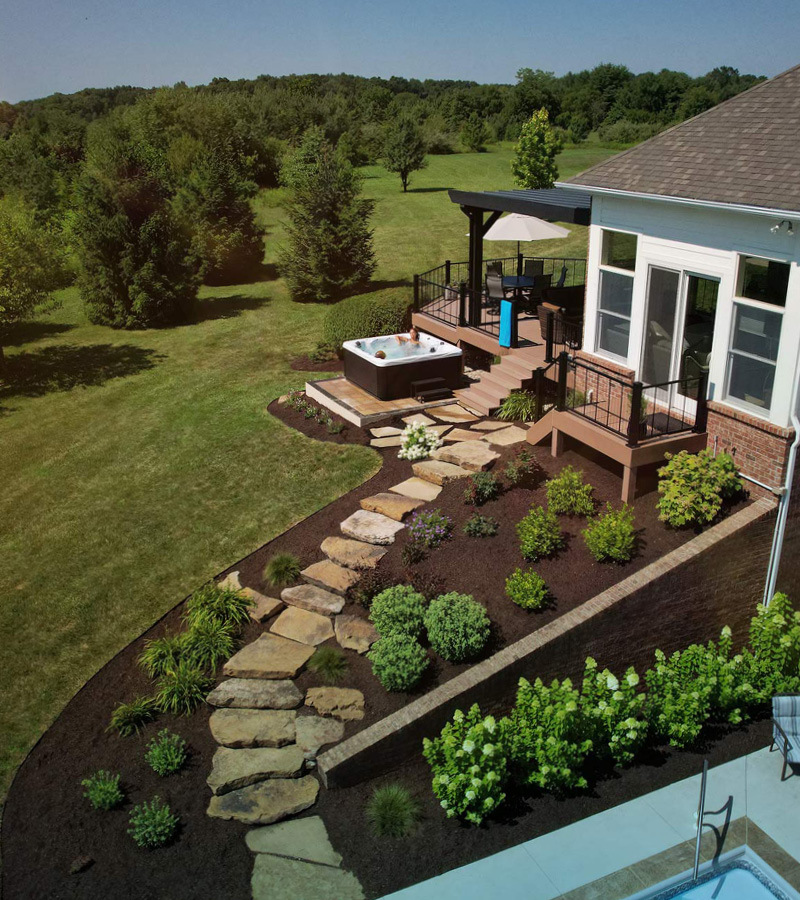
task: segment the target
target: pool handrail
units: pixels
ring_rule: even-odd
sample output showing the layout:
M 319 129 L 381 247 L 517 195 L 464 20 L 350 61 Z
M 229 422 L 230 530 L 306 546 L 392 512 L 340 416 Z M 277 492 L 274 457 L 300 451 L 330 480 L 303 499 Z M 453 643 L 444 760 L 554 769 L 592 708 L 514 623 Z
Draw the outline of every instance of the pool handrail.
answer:
M 697 816 L 697 826 L 695 844 L 695 852 L 692 879 L 693 882 L 697 880 L 699 871 L 702 831 L 704 823 L 706 787 L 708 770 L 708 760 L 704 758 L 701 780 L 700 792 Z

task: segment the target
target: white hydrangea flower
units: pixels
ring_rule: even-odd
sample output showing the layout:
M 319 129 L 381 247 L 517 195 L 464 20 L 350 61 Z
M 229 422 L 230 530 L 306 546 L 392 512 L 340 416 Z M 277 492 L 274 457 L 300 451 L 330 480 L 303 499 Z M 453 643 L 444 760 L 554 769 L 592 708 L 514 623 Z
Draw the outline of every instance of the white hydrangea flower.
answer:
M 481 780 L 477 778 L 473 778 L 471 781 L 472 786 L 476 788 L 481 788 L 482 784 Z
M 635 687 L 640 683 L 640 678 L 638 674 L 634 672 L 630 672 L 626 677 L 626 680 L 629 686 Z
M 468 753 L 472 753 L 475 748 L 475 743 L 471 740 L 468 739 L 463 742 L 462 748 L 464 752 Z
M 608 689 L 613 692 L 619 690 L 619 683 L 617 679 L 613 674 L 609 674 L 606 679 L 606 684 Z
M 475 791 L 471 790 L 467 790 L 465 794 L 465 798 L 470 801 L 475 799 L 476 795 Z
M 494 745 L 486 743 L 483 748 L 483 755 L 491 757 L 494 753 Z
M 496 726 L 496 722 L 494 716 L 487 716 L 484 720 L 484 727 L 490 734 L 494 733 Z

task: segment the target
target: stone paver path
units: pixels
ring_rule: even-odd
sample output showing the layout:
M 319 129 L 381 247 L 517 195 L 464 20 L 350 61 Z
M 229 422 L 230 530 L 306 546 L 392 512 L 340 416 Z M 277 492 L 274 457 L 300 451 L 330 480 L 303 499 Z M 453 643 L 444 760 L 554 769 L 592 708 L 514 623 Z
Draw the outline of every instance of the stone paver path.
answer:
M 253 900 L 363 900 L 365 894 L 354 875 L 340 868 L 320 865 L 269 854 L 257 854 L 251 885 Z
M 284 589 L 281 594 L 281 598 L 287 605 L 301 608 L 324 615 L 334 615 L 342 611 L 345 602 L 343 597 L 339 595 L 310 584 L 306 584 Z
M 313 653 L 313 648 L 270 634 L 262 634 L 257 640 L 238 651 L 223 667 L 224 674 L 231 677 L 280 679 L 293 678 L 299 673 Z
M 400 435 L 402 433 L 402 429 L 392 426 L 374 427 L 370 429 L 370 434 L 375 438 L 383 438 Z
M 263 748 L 233 749 L 222 747 L 215 752 L 212 763 L 212 771 L 207 779 L 207 783 L 216 796 L 271 778 L 294 778 L 301 774 L 305 761 L 303 749 L 296 743 L 280 748 Z
M 378 641 L 379 636 L 371 622 L 359 616 L 342 614 L 337 616 L 334 621 L 334 627 L 336 638 L 342 648 L 354 650 L 360 654 L 366 653 L 374 642 Z
M 390 488 L 390 491 L 410 497 L 428 502 L 435 500 L 441 491 L 441 486 L 437 485 L 418 477 L 414 476 Z
M 445 442 L 459 442 L 475 440 L 478 435 L 471 431 L 463 428 L 458 427 L 451 430 L 444 438 Z
M 333 687 L 312 687 L 306 693 L 305 704 L 315 709 L 321 716 L 330 716 L 343 720 L 361 720 L 364 715 L 364 695 L 357 689 Z
M 488 420 L 480 422 L 476 422 L 471 425 L 469 429 L 485 432 L 494 431 L 504 429 L 508 427 L 507 422 L 501 421 Z
M 378 513 L 359 509 L 339 525 L 343 534 L 349 537 L 369 543 L 381 545 L 386 545 L 394 542 L 397 532 L 405 528 L 403 524 Z
M 345 726 L 343 721 L 331 718 L 326 718 L 316 715 L 305 715 L 297 717 L 296 726 L 296 738 L 298 746 L 303 750 L 306 760 L 314 761 L 321 747 L 328 744 L 338 742 L 344 737 Z
M 336 867 L 341 866 L 342 858 L 331 845 L 323 820 L 318 816 L 311 816 L 258 828 L 251 829 L 246 836 L 247 847 L 254 853 L 266 853 Z
M 321 545 L 322 552 L 332 561 L 342 566 L 353 569 L 374 568 L 387 551 L 387 547 L 374 545 L 366 542 L 335 536 L 325 537 Z
M 435 420 L 424 414 L 420 413 L 416 413 L 402 418 L 402 421 L 407 425 L 413 425 L 420 424 L 428 426 L 435 426 L 436 424 Z
M 212 817 L 237 820 L 246 824 L 264 825 L 279 821 L 311 807 L 316 801 L 319 790 L 319 783 L 314 776 L 308 775 L 299 778 L 277 778 L 264 781 L 222 794 L 212 796 L 207 812 Z
M 483 440 L 492 444 L 502 446 L 507 446 L 519 443 L 525 441 L 527 437 L 526 430 L 517 426 L 510 426 L 503 429 L 485 433 L 481 436 Z
M 250 588 L 243 588 L 241 592 L 254 603 L 249 610 L 249 615 L 252 620 L 260 623 L 265 621 L 283 608 L 283 603 L 278 599 L 266 596 Z
M 414 463 L 412 467 L 415 476 L 436 485 L 443 486 L 453 481 L 470 476 L 472 473 L 468 470 L 456 465 L 436 459 L 430 459 Z
M 326 559 L 312 564 L 304 569 L 301 573 L 301 577 L 308 583 L 337 594 L 344 596 L 349 588 L 359 581 L 360 575 L 351 569 L 342 566 L 330 560 Z
M 458 404 L 435 408 L 427 410 L 431 415 L 443 422 L 455 424 L 464 423 L 469 423 L 477 421 L 479 417 L 469 412 Z
M 280 614 L 270 628 L 271 632 L 306 645 L 316 646 L 333 637 L 334 630 L 329 617 L 295 607 L 290 607 Z
M 213 738 L 221 745 L 234 748 L 253 747 L 279 747 L 294 743 L 296 735 L 295 723 L 297 714 L 294 710 L 271 710 L 232 708 L 217 709 L 210 717 L 209 725 Z
M 222 682 L 205 698 L 209 704 L 216 707 L 229 708 L 272 709 L 294 709 L 301 705 L 304 695 L 291 680 L 272 680 L 248 678 L 232 678 Z
M 401 522 L 417 509 L 424 505 L 425 501 L 416 499 L 395 492 L 387 491 L 365 498 L 360 501 L 362 509 L 378 513 L 396 521 Z
M 402 439 L 400 435 L 395 435 L 379 438 L 374 438 L 370 440 L 370 446 L 376 448 L 383 448 L 398 447 L 402 445 Z
M 432 452 L 433 459 L 453 464 L 473 472 L 489 469 L 499 457 L 498 453 L 494 451 L 483 440 L 477 439 L 444 446 Z

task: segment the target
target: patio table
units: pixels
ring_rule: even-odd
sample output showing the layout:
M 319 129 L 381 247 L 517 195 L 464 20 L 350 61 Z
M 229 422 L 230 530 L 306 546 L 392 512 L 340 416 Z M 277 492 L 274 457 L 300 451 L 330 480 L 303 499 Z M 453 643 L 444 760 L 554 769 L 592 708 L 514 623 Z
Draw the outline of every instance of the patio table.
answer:
M 523 290 L 529 289 L 533 288 L 534 280 L 533 276 L 519 275 L 510 275 L 502 277 L 503 287 L 514 291 L 515 296 L 519 296 Z

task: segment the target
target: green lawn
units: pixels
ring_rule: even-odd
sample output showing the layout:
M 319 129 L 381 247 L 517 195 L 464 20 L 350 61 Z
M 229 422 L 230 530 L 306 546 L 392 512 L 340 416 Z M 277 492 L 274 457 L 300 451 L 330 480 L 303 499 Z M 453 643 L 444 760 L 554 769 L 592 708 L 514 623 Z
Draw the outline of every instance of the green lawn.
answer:
M 204 290 L 200 322 L 189 326 L 158 331 L 120 332 L 87 323 L 76 290 L 64 291 L 62 309 L 19 330 L 6 349 L 16 379 L 0 391 L 0 599 L 0 797 L 26 751 L 72 695 L 108 659 L 201 582 L 373 474 L 380 461 L 370 449 L 316 443 L 286 429 L 264 411 L 270 401 L 309 377 L 289 369 L 288 361 L 317 344 L 324 307 L 292 304 L 281 280 Z M 366 168 L 366 193 L 376 200 L 374 223 L 380 282 L 407 292 L 412 274 L 466 254 L 466 218 L 449 200 L 444 188 L 490 189 L 510 186 L 510 148 L 487 153 L 431 158 L 427 169 L 413 177 L 410 193 L 403 195 L 397 178 L 376 167 Z M 282 233 L 279 190 L 259 197 L 258 212 L 268 228 L 267 259 L 273 262 Z M 560 162 L 563 178 L 611 154 L 609 150 L 590 148 L 565 151 Z M 537 244 L 544 254 L 585 255 L 585 230 L 576 227 L 568 239 Z

